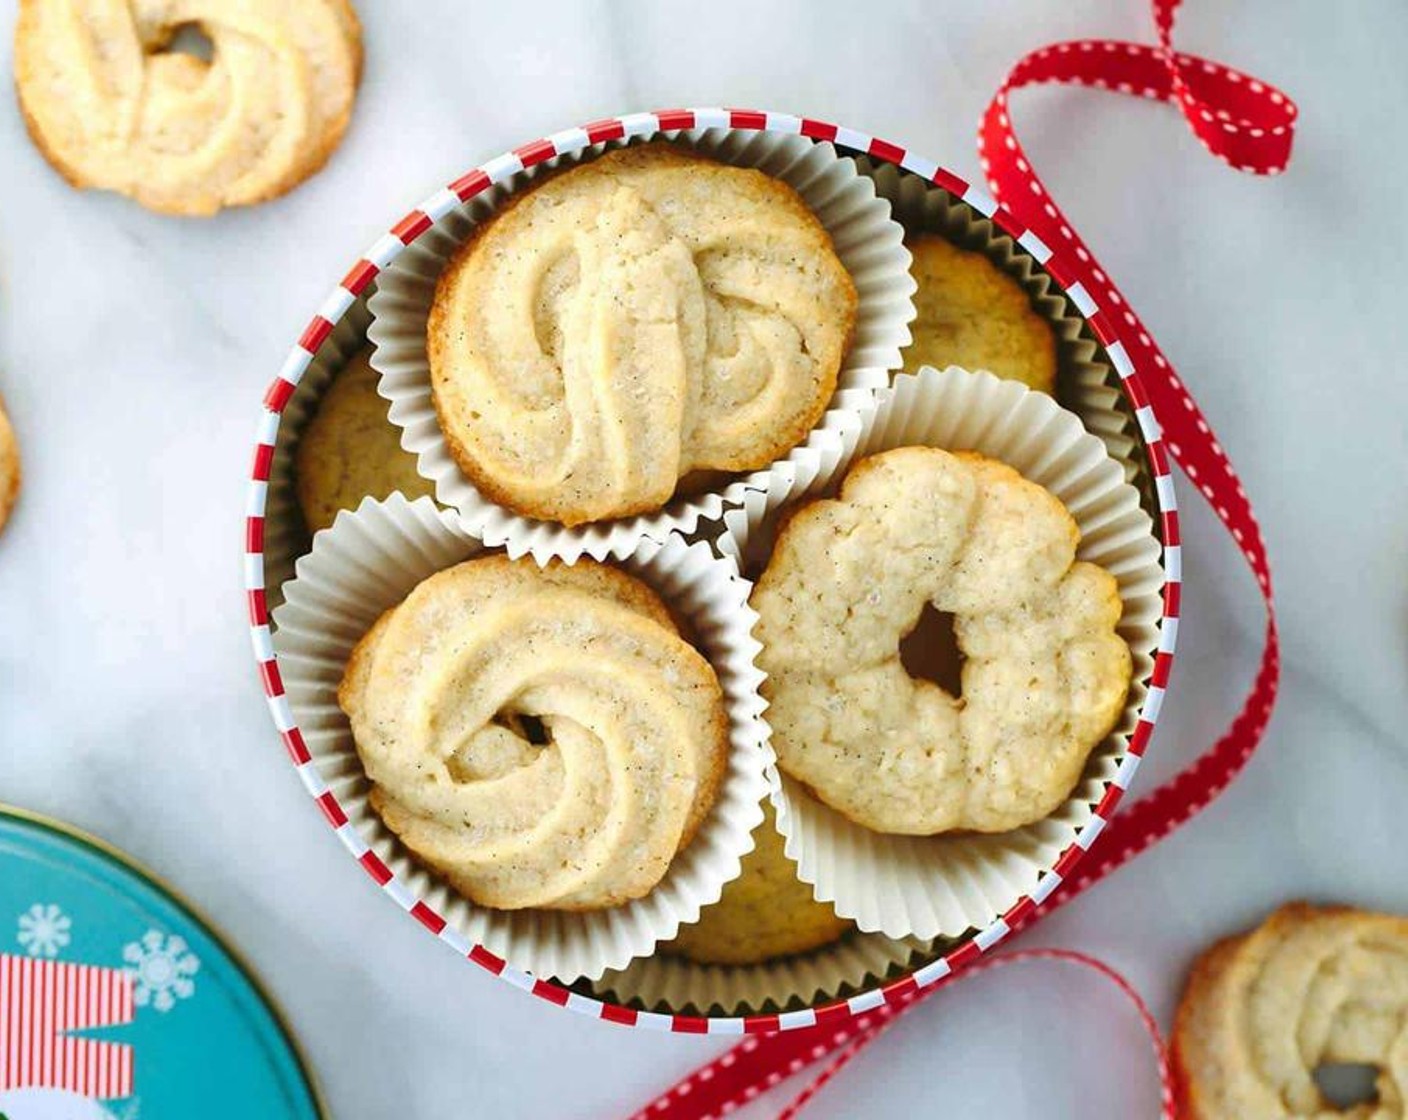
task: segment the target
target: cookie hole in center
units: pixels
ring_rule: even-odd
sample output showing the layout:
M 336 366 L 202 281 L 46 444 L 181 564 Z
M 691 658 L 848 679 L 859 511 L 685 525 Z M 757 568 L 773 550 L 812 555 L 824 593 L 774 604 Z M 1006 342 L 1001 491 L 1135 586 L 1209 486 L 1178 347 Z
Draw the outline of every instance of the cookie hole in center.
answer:
M 153 54 L 187 54 L 206 63 L 212 62 L 214 52 L 214 43 L 197 22 L 188 22 L 180 24 L 173 28 L 167 38 L 153 49 Z
M 470 736 L 467 742 L 445 760 L 446 773 L 452 782 L 462 784 L 495 780 L 536 763 L 553 740 L 550 727 L 538 716 L 507 708 L 497 713 L 491 720 L 493 730 L 485 729 Z
M 494 718 L 495 723 L 510 730 L 529 743 L 538 746 L 547 746 L 551 741 L 551 736 L 544 722 L 537 716 L 519 712 L 504 711 L 497 714 Z
M 931 681 L 957 699 L 962 696 L 961 673 L 965 658 L 957 643 L 952 613 L 937 610 L 931 603 L 926 603 L 915 626 L 901 641 L 899 647 L 901 663 L 908 674 L 913 678 Z
M 1375 1106 L 1379 1101 L 1376 1083 L 1379 1071 L 1374 1065 L 1350 1063 L 1324 1063 L 1317 1067 L 1313 1074 L 1314 1081 L 1331 1107 L 1337 1110 L 1346 1111 L 1362 1106 Z

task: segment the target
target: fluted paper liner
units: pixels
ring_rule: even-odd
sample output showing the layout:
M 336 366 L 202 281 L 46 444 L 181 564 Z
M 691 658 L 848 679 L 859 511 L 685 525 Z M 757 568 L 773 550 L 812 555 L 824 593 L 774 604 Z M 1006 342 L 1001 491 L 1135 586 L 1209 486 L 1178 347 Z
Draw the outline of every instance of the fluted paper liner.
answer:
M 620 566 L 646 581 L 688 622 L 699 647 L 717 671 L 728 711 L 730 752 L 718 799 L 690 845 L 674 859 L 666 876 L 646 897 L 616 908 L 578 913 L 542 910 L 498 911 L 468 902 L 417 861 L 368 806 L 368 783 L 336 694 L 351 650 L 382 612 L 400 602 L 423 578 L 487 550 L 462 519 L 425 498 L 410 502 L 398 493 L 383 501 L 365 499 L 356 511 L 341 511 L 332 527 L 314 537 L 312 551 L 297 562 L 295 579 L 284 587 L 285 603 L 275 614 L 275 643 L 287 696 L 319 774 L 338 800 L 358 835 L 389 867 L 405 891 L 398 894 L 408 908 L 419 898 L 441 915 L 460 936 L 534 975 L 562 979 L 593 978 L 649 953 L 720 896 L 723 884 L 739 875 L 741 857 L 753 847 L 752 832 L 762 820 L 761 800 L 767 790 L 759 685 L 749 588 L 731 561 L 718 559 L 705 543 L 643 541 Z
M 809 952 L 750 965 L 703 965 L 662 952 L 634 962 L 624 970 L 608 972 L 592 986 L 593 994 L 645 1010 L 704 1015 L 768 1014 L 799 1010 L 830 999 L 853 994 L 883 980 L 894 978 L 913 967 L 931 947 L 928 942 L 915 938 L 893 939 L 880 934 L 849 933 L 830 945 Z
M 889 937 L 957 937 L 988 924 L 1035 888 L 1038 878 L 1072 842 L 1124 758 L 1146 695 L 1158 643 L 1163 579 L 1160 545 L 1137 490 L 1125 481 L 1125 468 L 1076 416 L 1045 395 L 988 373 L 953 368 L 900 375 L 863 420 L 848 449 L 787 495 L 772 493 L 728 515 L 728 550 L 745 558 L 745 572 L 766 561 L 780 506 L 834 492 L 851 464 L 865 456 L 908 444 L 977 451 L 1007 463 L 1057 496 L 1067 506 L 1083 534 L 1077 556 L 1105 568 L 1116 578 L 1124 608 L 1119 631 L 1133 653 L 1133 681 L 1125 709 L 1112 734 L 1092 752 L 1082 778 L 1065 803 L 1045 820 L 1007 833 L 987 835 L 960 833 L 923 837 L 884 834 L 861 827 L 809 795 L 800 784 L 774 770 L 772 796 L 788 856 L 797 861 L 801 879 L 863 931 L 878 931 Z
M 672 531 L 690 535 L 702 519 L 717 519 L 727 505 L 738 505 L 746 492 L 762 492 L 791 478 L 786 460 L 732 480 L 721 488 L 675 499 L 654 513 L 572 527 L 523 516 L 489 500 L 475 488 L 452 457 L 434 411 L 425 331 L 437 280 L 456 249 L 512 194 L 529 186 L 540 174 L 652 136 L 597 145 L 550 160 L 514 175 L 446 214 L 379 274 L 377 294 L 371 299 L 373 366 L 382 374 L 379 390 L 391 403 L 390 417 L 402 430 L 402 445 L 417 455 L 420 473 L 435 483 L 437 500 L 458 510 L 486 544 L 504 547 L 512 557 L 530 553 L 541 561 L 555 555 L 571 560 L 585 553 L 598 559 L 628 556 L 640 539 L 663 540 Z M 910 341 L 908 325 L 914 313 L 910 257 L 902 242 L 903 231 L 890 219 L 890 204 L 876 194 L 874 183 L 830 145 L 795 135 L 716 128 L 655 135 L 737 166 L 758 168 L 792 185 L 821 221 L 857 288 L 858 302 L 854 340 L 839 372 L 836 395 L 803 446 L 827 437 L 821 434 L 854 421 L 854 415 L 900 366 L 900 349 Z

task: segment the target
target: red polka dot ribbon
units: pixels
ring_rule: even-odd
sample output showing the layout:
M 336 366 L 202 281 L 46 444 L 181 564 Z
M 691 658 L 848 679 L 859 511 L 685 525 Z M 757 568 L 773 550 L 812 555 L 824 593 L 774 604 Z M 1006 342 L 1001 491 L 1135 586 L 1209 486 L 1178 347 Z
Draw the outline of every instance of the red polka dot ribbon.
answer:
M 778 1120 L 793 1120 L 834 1077 L 904 1013 L 931 993 L 961 980 L 1017 963 L 1054 962 L 1091 971 L 1113 984 L 1134 1009 L 1154 1054 L 1160 1091 L 1160 1114 L 1163 1120 L 1177 1120 L 1176 1084 L 1169 1055 L 1151 1011 L 1131 984 L 1113 968 L 1087 954 L 1063 949 L 1031 949 L 997 954 L 980 960 L 927 989 L 909 989 L 894 1000 L 830 1029 L 817 1028 L 774 1035 L 754 1035 L 710 1063 L 699 1068 L 630 1118 L 634 1120 L 680 1120 L 712 1120 L 730 1113 L 827 1056 L 831 1058 L 778 1114 Z M 785 1059 L 776 1047 L 780 1041 L 788 1044 Z
M 1265 599 L 1267 622 L 1261 663 L 1244 706 L 1219 740 L 1173 779 L 1123 809 L 1104 830 L 1088 856 L 1044 903 L 1015 924 L 1025 926 L 1071 899 L 1196 815 L 1237 777 L 1263 736 L 1274 704 L 1279 678 L 1279 652 L 1265 544 L 1245 491 L 1200 410 L 1143 325 L 1062 214 L 1031 167 L 1010 123 L 1008 104 L 1012 90 L 1044 83 L 1079 84 L 1173 103 L 1209 151 L 1238 170 L 1265 175 L 1281 173 L 1290 157 L 1297 108 L 1282 92 L 1237 70 L 1173 50 L 1171 33 L 1178 0 L 1152 0 L 1158 45 L 1099 40 L 1064 42 L 1036 50 L 1019 61 L 984 113 L 978 133 L 979 155 L 993 195 L 1033 233 L 1049 245 L 1063 247 L 1076 275 L 1059 277 L 1067 291 L 1080 282 L 1105 314 L 1123 315 L 1125 346 L 1111 359 L 1133 368 L 1126 381 L 1137 405 L 1150 404 L 1174 459 L 1214 510 L 1249 564 Z M 790 1118 L 898 1015 L 946 984 L 902 990 L 865 1014 L 827 1026 L 752 1037 L 650 1103 L 637 1117 L 702 1120 L 723 1115 L 815 1062 L 832 1057 L 817 1078 L 780 1115 Z M 1168 1065 L 1155 1023 L 1130 986 L 1109 967 L 1080 954 L 1057 951 L 1026 951 L 979 958 L 948 981 L 1014 960 L 1053 959 L 1078 962 L 1112 980 L 1134 1001 L 1158 1052 L 1165 1118 L 1176 1115 Z

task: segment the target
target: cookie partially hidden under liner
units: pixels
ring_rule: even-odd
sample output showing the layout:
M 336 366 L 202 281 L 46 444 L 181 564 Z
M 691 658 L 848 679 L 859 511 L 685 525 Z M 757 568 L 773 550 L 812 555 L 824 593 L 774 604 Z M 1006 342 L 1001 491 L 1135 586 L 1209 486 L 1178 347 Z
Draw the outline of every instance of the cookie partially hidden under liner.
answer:
M 726 885 L 719 902 L 702 910 L 698 922 L 682 927 L 675 940 L 661 947 L 662 952 L 673 953 L 701 964 L 754 965 L 780 957 L 806 952 L 834 942 L 853 926 L 837 915 L 831 905 L 814 900 L 813 888 L 798 878 L 796 865 L 785 856 L 783 836 L 777 832 L 772 807 L 765 802 L 765 821 L 755 830 L 756 848 L 743 858 L 741 876 Z
M 435 484 L 418 474 L 415 456 L 400 447 L 400 431 L 387 419 L 388 402 L 377 394 L 378 374 L 368 363 L 368 349 L 354 356 L 326 390 L 297 445 L 295 456 L 295 481 L 298 504 L 311 534 L 331 526 L 339 510 L 355 508 L 365 496 L 383 498 L 398 490 L 409 500 L 433 494 Z
M 916 317 L 911 326 L 913 341 L 904 354 L 905 367 L 911 371 L 925 365 L 940 369 L 953 365 L 972 370 L 983 369 L 1049 394 L 1054 393 L 1057 368 L 1057 343 L 1049 322 L 1033 308 L 1024 289 L 981 252 L 965 250 L 937 234 L 916 234 L 906 240 L 913 258 L 912 272 L 919 287 L 915 295 Z

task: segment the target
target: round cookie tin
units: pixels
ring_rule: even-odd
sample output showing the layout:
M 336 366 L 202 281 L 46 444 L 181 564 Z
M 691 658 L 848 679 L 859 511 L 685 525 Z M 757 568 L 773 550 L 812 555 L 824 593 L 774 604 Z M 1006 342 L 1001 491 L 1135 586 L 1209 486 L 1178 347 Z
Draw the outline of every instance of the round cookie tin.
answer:
M 1120 802 L 1149 743 L 1162 703 L 1171 665 L 1179 615 L 1180 557 L 1178 516 L 1168 457 L 1157 421 L 1126 353 L 1123 320 L 1098 306 L 1060 250 L 1045 244 L 981 189 L 903 146 L 822 121 L 783 113 L 701 107 L 605 118 L 527 143 L 471 169 L 424 200 L 359 256 L 312 317 L 264 395 L 249 479 L 244 561 L 246 602 L 257 667 L 275 726 L 306 790 L 352 856 L 393 900 L 450 948 L 504 980 L 536 996 L 594 1018 L 650 1029 L 687 1033 L 732 1035 L 797 1028 L 848 1018 L 934 983 L 985 955 L 1051 894 L 1089 849 Z M 648 1010 L 616 1003 L 582 983 L 567 985 L 533 976 L 463 937 L 434 909 L 397 879 L 358 832 L 311 759 L 283 684 L 270 625 L 270 609 L 289 570 L 288 558 L 266 552 L 266 514 L 272 469 L 281 450 L 280 423 L 304 375 L 345 319 L 365 316 L 365 295 L 381 271 L 443 218 L 493 186 L 549 159 L 612 141 L 708 128 L 775 132 L 802 136 L 918 178 L 989 220 L 1044 274 L 1083 322 L 1084 332 L 1107 360 L 1131 418 L 1148 478 L 1146 501 L 1162 545 L 1165 576 L 1159 642 L 1148 692 L 1124 759 L 1086 824 L 1038 881 L 1034 889 L 984 927 L 916 951 L 908 964 L 858 991 L 812 1005 L 765 1008 L 754 1014 L 711 1014 L 697 1007 Z
M 0 807 L 0 1115 L 12 1120 L 131 1120 L 139 1116 L 261 1117 L 270 1120 L 317 1120 L 325 1115 L 310 1073 L 290 1033 L 254 975 L 206 921 L 144 869 L 104 842 L 42 816 Z

